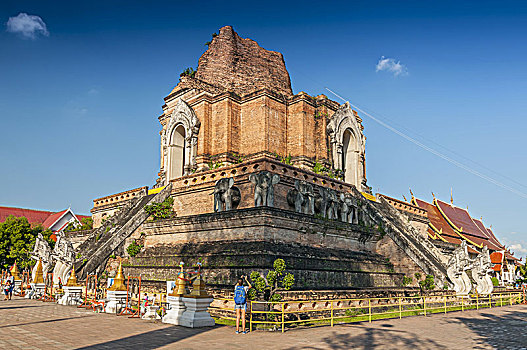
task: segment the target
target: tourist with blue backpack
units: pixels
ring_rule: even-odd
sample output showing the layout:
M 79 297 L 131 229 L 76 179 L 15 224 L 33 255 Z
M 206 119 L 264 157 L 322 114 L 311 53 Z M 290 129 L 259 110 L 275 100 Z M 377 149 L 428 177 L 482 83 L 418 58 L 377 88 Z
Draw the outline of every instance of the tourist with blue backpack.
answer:
M 239 327 L 240 321 L 240 317 L 242 321 L 242 333 L 246 335 L 246 321 L 245 317 L 247 308 L 247 296 L 248 290 L 252 287 L 246 276 L 242 276 L 238 280 L 235 286 L 234 293 L 234 297 L 236 316 L 236 334 L 240 333 Z M 244 279 L 248 286 L 244 286 L 243 283 Z

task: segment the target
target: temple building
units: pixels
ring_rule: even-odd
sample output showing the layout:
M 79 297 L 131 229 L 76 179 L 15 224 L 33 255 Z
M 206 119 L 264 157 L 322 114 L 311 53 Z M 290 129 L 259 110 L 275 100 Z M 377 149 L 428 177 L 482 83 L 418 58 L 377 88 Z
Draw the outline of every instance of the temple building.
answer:
M 448 254 L 464 241 L 467 243 L 469 255 L 473 257 L 480 253 L 483 247 L 487 247 L 490 253 L 494 278 L 498 278 L 501 285 L 510 284 L 516 280 L 516 266 L 520 261 L 499 241 L 490 227 L 486 227 L 483 223 L 482 218 L 478 219 L 474 218 L 469 214 L 468 209 L 461 208 L 453 204 L 453 199 L 448 203 L 434 197 L 431 203 L 415 197 L 412 192 L 410 203 L 405 202 L 392 198 L 386 197 L 394 207 L 413 216 L 413 226 L 419 226 L 421 234 L 425 235 L 432 242 Z M 420 221 L 416 220 L 416 216 L 421 217 Z
M 11 207 L 0 207 L 0 222 L 4 222 L 7 217 L 11 216 L 27 218 L 30 224 L 35 225 L 41 224 L 44 228 L 49 229 L 55 234 L 62 231 L 67 227 L 69 223 L 74 223 L 80 225 L 80 220 L 87 218 L 90 216 L 76 215 L 70 208 L 57 212 L 38 210 L 21 208 Z M 51 239 L 55 239 L 56 235 L 51 235 Z
M 117 255 L 126 257 L 125 273 L 143 276 L 145 284 L 161 286 L 176 273 L 181 260 L 188 264 L 203 263 L 209 286 L 229 293 L 236 278 L 253 270 L 262 272 L 272 268 L 275 258 L 284 258 L 295 278 L 297 289 L 317 290 L 330 289 L 401 288 L 405 276 L 434 275 L 438 285 L 456 285 L 450 259 L 464 253 L 435 243 L 464 240 L 479 248 L 484 240 L 493 252 L 503 248 L 487 228 L 455 211 L 440 206 L 454 227 L 449 230 L 430 218 L 425 204 L 403 202 L 381 195 L 373 196 L 366 180 L 366 139 L 361 118 L 349 103 L 339 104 L 323 95 L 311 96 L 304 92 L 294 93 L 282 54 L 262 48 L 253 40 L 240 37 L 230 26 L 222 27 L 199 59 L 197 70 L 187 69 L 181 75 L 179 82 L 164 99 L 162 114 L 157 118 L 160 124 L 160 160 L 158 178 L 152 188 L 145 186 L 93 199 L 94 231 L 76 248 L 81 257 L 74 264 L 79 278 L 105 269 L 110 256 Z M 131 256 L 126 248 L 133 244 L 142 248 Z M 477 253 L 476 258 L 488 258 L 487 251 Z M 151 215 L 155 210 L 169 206 L 159 215 Z

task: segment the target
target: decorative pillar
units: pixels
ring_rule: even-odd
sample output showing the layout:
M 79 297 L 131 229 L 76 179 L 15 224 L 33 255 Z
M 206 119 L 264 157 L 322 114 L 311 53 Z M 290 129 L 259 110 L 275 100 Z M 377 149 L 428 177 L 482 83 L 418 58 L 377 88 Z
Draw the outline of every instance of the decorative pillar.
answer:
M 22 283 L 22 279 L 20 278 L 19 273 L 16 262 L 15 262 L 11 270 L 11 273 L 14 279 L 14 288 L 15 292 L 20 292 L 20 288 Z
M 77 283 L 77 280 L 74 267 L 72 270 L 67 282 L 63 287 L 64 294 L 60 300 L 59 298 L 58 304 L 63 305 L 79 305 L 82 301 L 82 293 L 83 287 Z
M 35 277 L 31 285 L 32 285 L 32 292 L 28 293 L 28 298 L 36 298 L 44 293 L 45 289 L 46 286 L 44 282 L 43 271 L 42 259 L 39 259 L 38 263 L 37 264 L 37 269 L 35 275 Z
M 205 284 L 199 272 L 193 283 L 193 289 L 191 293 L 183 296 L 183 301 L 185 305 L 186 309 L 181 317 L 179 325 L 192 328 L 207 327 L 214 326 L 215 322 L 208 312 L 208 307 L 214 299 L 205 292 Z
M 115 278 L 112 286 L 107 289 L 107 299 L 110 301 L 106 304 L 105 311 L 107 313 L 117 313 L 122 306 L 125 302 L 127 295 L 127 287 L 124 281 L 125 280 L 122 269 L 122 262 L 120 261 L 118 272 Z
M 182 297 L 186 292 L 186 283 L 185 276 L 183 270 L 183 263 L 180 263 L 180 271 L 178 274 L 175 287 L 171 291 L 167 290 L 167 301 L 170 306 L 162 320 L 163 323 L 167 323 L 176 325 L 180 325 L 180 320 L 185 310 L 185 305 Z

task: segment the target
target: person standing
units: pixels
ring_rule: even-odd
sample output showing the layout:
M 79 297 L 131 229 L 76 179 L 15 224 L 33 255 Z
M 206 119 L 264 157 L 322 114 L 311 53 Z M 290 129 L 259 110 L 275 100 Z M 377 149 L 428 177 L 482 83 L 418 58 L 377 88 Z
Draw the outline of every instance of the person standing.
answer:
M 246 320 L 247 300 L 247 296 L 248 290 L 253 287 L 248 280 L 246 276 L 241 276 L 238 280 L 235 286 L 234 293 L 234 297 L 236 316 L 236 334 L 240 333 L 239 327 L 240 325 L 240 317 L 242 324 L 242 333 L 246 335 Z M 243 283 L 244 279 L 248 286 L 244 286 Z
M 14 278 L 11 273 L 9 269 L 8 268 L 7 275 L 5 289 L 5 300 L 11 300 L 14 287 Z

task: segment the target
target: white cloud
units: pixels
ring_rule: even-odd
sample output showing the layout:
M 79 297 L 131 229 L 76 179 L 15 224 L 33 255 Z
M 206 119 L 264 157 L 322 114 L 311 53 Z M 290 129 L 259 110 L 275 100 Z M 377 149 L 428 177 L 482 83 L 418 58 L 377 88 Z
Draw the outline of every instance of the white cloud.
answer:
M 523 247 L 521 243 L 517 243 L 510 245 L 510 247 L 509 248 L 516 253 L 516 254 L 521 256 L 527 254 L 527 247 Z
M 381 56 L 376 66 L 376 72 L 382 71 L 386 71 L 392 73 L 393 73 L 394 77 L 408 75 L 408 71 L 406 66 L 404 65 L 392 58 L 388 58 L 384 56 Z
M 33 15 L 29 15 L 25 13 L 20 13 L 15 17 L 10 17 L 6 24 L 7 28 L 6 30 L 13 33 L 20 34 L 23 38 L 36 39 L 38 35 L 50 36 L 47 27 L 41 17 Z

